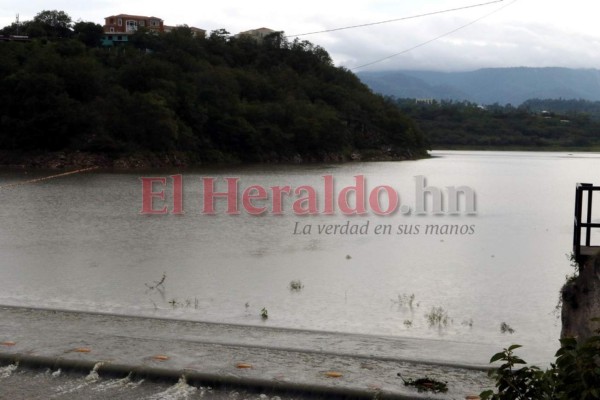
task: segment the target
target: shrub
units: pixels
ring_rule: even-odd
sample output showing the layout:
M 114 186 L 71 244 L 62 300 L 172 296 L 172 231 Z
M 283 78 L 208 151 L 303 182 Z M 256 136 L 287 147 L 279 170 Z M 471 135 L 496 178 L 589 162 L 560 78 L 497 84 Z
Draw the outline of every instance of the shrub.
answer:
M 483 400 L 545 400 L 600 399 L 600 336 L 592 336 L 579 345 L 574 337 L 561 339 L 561 346 L 555 356 L 557 362 L 544 372 L 535 366 L 526 366 L 525 361 L 513 354 L 513 351 L 522 346 L 513 345 L 496 354 L 491 358 L 490 362 L 505 361 L 500 367 L 491 371 L 490 375 L 495 379 L 496 392 L 490 389 L 479 394 Z M 521 368 L 515 369 L 516 365 L 525 365 Z

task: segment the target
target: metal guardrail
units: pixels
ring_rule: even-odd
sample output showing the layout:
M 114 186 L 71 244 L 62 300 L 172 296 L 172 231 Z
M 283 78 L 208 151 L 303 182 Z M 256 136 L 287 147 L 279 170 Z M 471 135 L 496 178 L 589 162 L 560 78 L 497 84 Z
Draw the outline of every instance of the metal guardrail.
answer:
M 592 200 L 594 191 L 600 191 L 600 186 L 595 186 L 589 183 L 577 183 L 576 187 L 575 204 L 574 229 L 573 240 L 573 252 L 576 260 L 581 266 L 584 258 L 590 255 L 586 250 L 592 249 L 591 236 L 591 230 L 594 228 L 600 228 L 600 223 L 592 223 Z M 586 204 L 585 221 L 582 221 L 584 204 L 583 205 L 584 198 L 587 198 Z M 584 240 L 584 245 L 582 245 L 582 235 Z

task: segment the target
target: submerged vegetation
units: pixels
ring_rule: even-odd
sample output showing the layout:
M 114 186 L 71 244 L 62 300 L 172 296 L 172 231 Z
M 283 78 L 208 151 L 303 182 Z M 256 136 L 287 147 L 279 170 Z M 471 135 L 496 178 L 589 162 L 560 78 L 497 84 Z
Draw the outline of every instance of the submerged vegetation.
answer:
M 414 293 L 410 295 L 406 294 L 399 294 L 397 298 L 397 300 L 393 300 L 391 301 L 399 306 L 397 307 L 407 307 L 411 310 L 413 309 L 413 305 L 415 298 L 415 297 Z M 416 306 L 419 306 L 418 302 Z
M 505 333 L 513 334 L 515 331 L 512 327 L 505 322 L 502 322 L 500 325 L 500 332 L 504 334 Z
M 425 156 L 427 144 L 416 125 L 397 108 L 393 102 L 373 93 L 349 70 L 335 67 L 329 55 L 323 48 L 301 40 L 288 41 L 282 32 L 273 33 L 260 41 L 244 36 L 237 37 L 222 29 L 211 32 L 207 37 L 195 36 L 190 28 L 182 25 L 165 34 L 156 34 L 141 29 L 131 36 L 128 44 L 107 48 L 101 47 L 102 26 L 88 22 L 73 23 L 66 13 L 46 10 L 21 26 L 22 34 L 30 34 L 30 42 L 0 41 L 0 151 L 81 151 L 117 155 L 134 153 L 179 154 L 196 162 L 264 162 L 380 158 L 399 159 Z M 14 24 L 1 30 L 4 35 L 14 34 Z M 56 18 L 46 16 L 55 12 Z
M 452 321 L 449 317 L 447 311 L 442 308 L 444 307 L 434 307 L 424 316 L 427 320 L 430 327 L 436 327 L 440 328 L 445 327 L 449 324 L 448 323 Z
M 260 315 L 263 320 L 269 319 L 268 318 L 268 310 L 264 307 L 263 307 L 260 312 Z
M 444 393 L 448 391 L 447 382 L 444 382 L 428 377 L 413 379 L 412 378 L 404 379 L 400 372 L 396 375 L 399 376 L 403 382 L 405 386 L 412 386 L 416 388 L 419 392 L 423 392 Z

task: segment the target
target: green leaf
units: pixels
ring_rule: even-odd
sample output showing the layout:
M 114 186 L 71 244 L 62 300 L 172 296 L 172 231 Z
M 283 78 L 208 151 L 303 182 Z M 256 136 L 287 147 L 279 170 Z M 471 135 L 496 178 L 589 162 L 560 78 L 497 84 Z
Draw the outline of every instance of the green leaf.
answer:
M 496 361 L 500 360 L 504 358 L 504 352 L 499 352 L 501 353 L 497 353 L 491 357 L 490 362 L 491 363 L 495 362 Z

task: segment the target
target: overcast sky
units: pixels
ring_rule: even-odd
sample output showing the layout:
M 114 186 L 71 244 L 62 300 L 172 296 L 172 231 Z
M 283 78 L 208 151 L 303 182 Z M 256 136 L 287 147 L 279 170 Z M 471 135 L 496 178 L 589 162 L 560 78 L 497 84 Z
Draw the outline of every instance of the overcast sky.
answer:
M 325 48 L 331 55 L 337 65 L 353 68 L 396 54 L 445 34 L 495 11 L 498 11 L 456 32 L 408 52 L 359 70 L 417 69 L 449 71 L 472 70 L 485 67 L 509 67 L 524 66 L 537 67 L 556 66 L 578 68 L 600 68 L 600 31 L 597 27 L 600 16 L 600 3 L 596 0 L 505 0 L 491 5 L 404 21 L 302 37 Z M 224 28 L 232 33 L 262 27 L 285 31 L 289 35 L 405 17 L 487 2 L 491 0 L 404 0 L 342 1 L 306 0 L 302 2 L 230 0 L 193 2 L 180 0 L 133 0 L 125 2 L 114 0 L 60 1 L 18 0 L 2 0 L 0 7 L 0 25 L 5 26 L 14 21 L 18 12 L 22 21 L 30 19 L 41 10 L 56 9 L 65 11 L 75 20 L 93 21 L 102 24 L 106 16 L 123 13 L 161 17 L 168 25 L 186 24 L 209 30 Z

